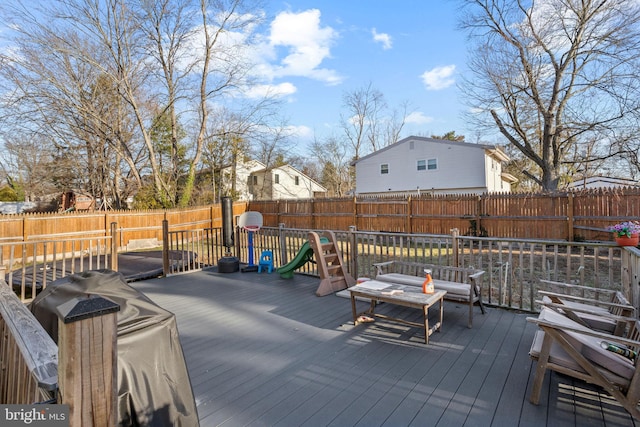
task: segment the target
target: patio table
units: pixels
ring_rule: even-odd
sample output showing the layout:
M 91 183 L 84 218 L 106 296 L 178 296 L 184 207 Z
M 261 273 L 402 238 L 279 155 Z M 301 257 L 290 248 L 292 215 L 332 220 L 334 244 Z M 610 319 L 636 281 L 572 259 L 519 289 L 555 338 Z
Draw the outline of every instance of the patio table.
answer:
M 443 299 L 447 291 L 438 290 L 431 294 L 422 293 L 419 287 L 370 280 L 348 288 L 350 295 L 354 325 L 361 323 L 366 323 L 358 320 L 361 316 L 372 316 L 423 328 L 425 336 L 425 344 L 428 344 L 430 335 L 435 331 L 440 331 L 443 319 Z M 419 323 L 393 317 L 375 312 L 375 308 L 378 302 L 383 302 L 413 308 L 421 309 L 423 314 L 423 323 Z M 428 311 L 434 304 L 439 304 L 439 321 L 430 327 L 429 324 Z M 370 306 L 366 311 L 359 313 L 356 308 L 356 297 L 365 298 L 370 300 Z

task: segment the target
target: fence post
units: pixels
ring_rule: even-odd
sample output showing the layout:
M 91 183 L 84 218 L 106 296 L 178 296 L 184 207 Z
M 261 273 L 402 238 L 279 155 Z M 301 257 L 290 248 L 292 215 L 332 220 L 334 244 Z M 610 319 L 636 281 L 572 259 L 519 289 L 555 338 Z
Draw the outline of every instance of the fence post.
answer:
M 476 210 L 476 237 L 483 237 L 482 228 L 482 218 L 483 208 L 482 210 L 483 204 L 483 197 L 484 196 L 480 195 L 477 197 Z
M 352 200 L 353 204 L 353 209 L 352 207 L 353 215 L 353 223 L 357 228 L 358 224 L 358 220 L 357 203 L 357 198 L 355 195 Z
M 58 323 L 58 348 L 59 360 L 58 365 L 59 403 L 69 405 L 69 426 L 74 427 L 109 427 L 117 424 L 117 354 L 117 313 L 120 309 L 119 305 L 98 295 L 88 295 L 88 297 L 71 299 L 57 307 Z
M 573 243 L 574 239 L 574 198 L 573 193 L 570 192 L 568 195 L 568 206 L 567 211 L 568 219 L 567 223 L 568 229 L 568 241 Z
M 406 233 L 413 233 L 412 224 L 412 197 L 413 196 L 409 195 L 407 201 L 407 214 L 406 229 L 407 227 Z
M 348 231 L 349 251 L 349 268 L 351 275 L 355 278 L 359 277 L 358 265 L 357 260 L 357 247 L 356 236 L 357 226 L 353 225 L 349 227 Z
M 282 265 L 284 265 L 288 263 L 287 248 L 286 235 L 285 237 L 284 230 L 285 224 L 283 223 L 279 223 L 278 225 L 280 253 L 280 257 Z
M 168 220 L 163 219 L 162 224 L 162 234 L 163 240 L 162 238 L 163 243 L 162 244 L 163 248 L 162 252 L 163 272 L 164 278 L 170 274 L 169 257 L 169 231 Z
M 459 267 L 459 247 L 458 240 L 459 232 L 457 228 L 454 228 L 449 231 L 451 231 L 452 241 L 452 246 L 453 266 L 455 267 Z
M 111 241 L 111 270 L 118 271 L 118 238 L 117 223 L 112 221 L 110 225 Z
M 309 199 L 310 207 L 310 213 L 311 223 L 309 228 L 314 231 L 316 228 L 317 220 L 316 222 L 315 208 L 314 199 Z

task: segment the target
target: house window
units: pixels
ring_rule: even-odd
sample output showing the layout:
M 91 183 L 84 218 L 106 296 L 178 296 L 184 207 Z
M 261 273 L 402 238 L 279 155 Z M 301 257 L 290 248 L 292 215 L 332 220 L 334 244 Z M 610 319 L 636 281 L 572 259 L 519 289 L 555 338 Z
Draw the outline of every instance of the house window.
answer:
M 388 174 L 389 172 L 389 165 L 387 164 L 382 164 L 381 166 L 380 173 L 383 174 Z
M 428 159 L 427 164 L 427 169 L 430 170 L 436 170 L 437 168 L 437 160 L 435 159 Z
M 295 180 L 295 185 L 298 186 L 299 184 L 299 177 L 297 176 L 295 176 L 294 182 Z
M 252 181 L 253 185 L 257 185 L 258 183 L 258 179 L 257 175 L 253 175 L 252 177 Z
M 275 174 L 274 176 L 274 180 L 275 184 L 279 184 L 279 174 Z
M 420 171 L 426 170 L 427 165 L 425 160 L 418 160 L 417 163 L 417 170 Z

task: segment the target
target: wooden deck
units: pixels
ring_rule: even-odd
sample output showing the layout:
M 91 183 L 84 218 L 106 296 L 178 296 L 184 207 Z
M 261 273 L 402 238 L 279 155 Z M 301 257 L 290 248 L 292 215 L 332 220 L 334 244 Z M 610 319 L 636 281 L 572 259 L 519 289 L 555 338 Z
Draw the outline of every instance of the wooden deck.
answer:
M 530 405 L 528 398 L 535 367 L 527 355 L 536 327 L 526 321 L 527 315 L 490 307 L 487 314 L 474 313 L 473 329 L 467 329 L 468 307 L 446 301 L 442 332 L 432 334 L 429 345 L 424 344 L 421 329 L 377 319 L 375 323 L 353 326 L 349 299 L 333 296 L 315 297 L 319 278 L 298 275 L 289 280 L 281 279 L 277 273 L 241 273 L 221 274 L 212 270 L 132 283 L 161 306 L 175 313 L 202 426 L 534 426 L 640 426 L 605 393 L 582 382 L 556 374 L 547 375 L 540 406 Z M 383 304 L 377 311 L 419 321 L 420 311 Z

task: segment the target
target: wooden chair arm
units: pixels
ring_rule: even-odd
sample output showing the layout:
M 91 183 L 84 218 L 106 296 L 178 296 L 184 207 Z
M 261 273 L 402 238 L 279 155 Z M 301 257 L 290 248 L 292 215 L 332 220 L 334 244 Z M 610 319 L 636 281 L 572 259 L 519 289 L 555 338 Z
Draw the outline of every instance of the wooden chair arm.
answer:
M 545 327 L 555 329 L 564 332 L 570 332 L 594 337 L 605 340 L 608 342 L 615 342 L 627 346 L 631 346 L 635 348 L 640 348 L 640 341 L 631 340 L 623 337 L 599 332 L 594 330 L 586 329 L 582 329 L 570 327 L 542 319 L 537 318 L 527 317 L 527 322 L 534 323 L 541 327 Z
M 384 273 L 383 268 L 384 270 L 384 267 L 391 265 L 395 263 L 395 261 L 385 261 L 387 262 L 374 263 L 372 264 L 375 268 L 376 266 L 377 274 L 382 274 Z
M 593 305 L 602 306 L 606 308 L 618 308 L 630 310 L 635 314 L 635 309 L 632 305 L 626 304 L 622 304 L 611 302 L 603 301 L 587 298 L 557 293 L 539 290 L 538 294 L 549 297 L 553 300 L 554 299 L 564 299 L 569 300 L 573 302 L 577 302 L 582 303 Z
M 596 292 L 610 295 L 614 294 L 618 291 L 613 290 L 596 288 L 587 286 L 577 285 L 561 282 L 552 281 L 550 280 L 540 279 L 540 282 L 543 283 L 554 286 L 562 287 L 562 288 L 588 291 L 592 292 Z M 538 291 L 541 292 L 543 291 Z
M 639 320 L 633 317 L 619 316 L 609 313 L 604 313 L 583 308 L 574 307 L 570 307 L 563 304 L 551 303 L 538 300 L 534 301 L 541 305 L 552 308 L 556 308 L 565 311 L 576 312 L 588 314 L 605 318 L 617 321 L 634 322 Z

